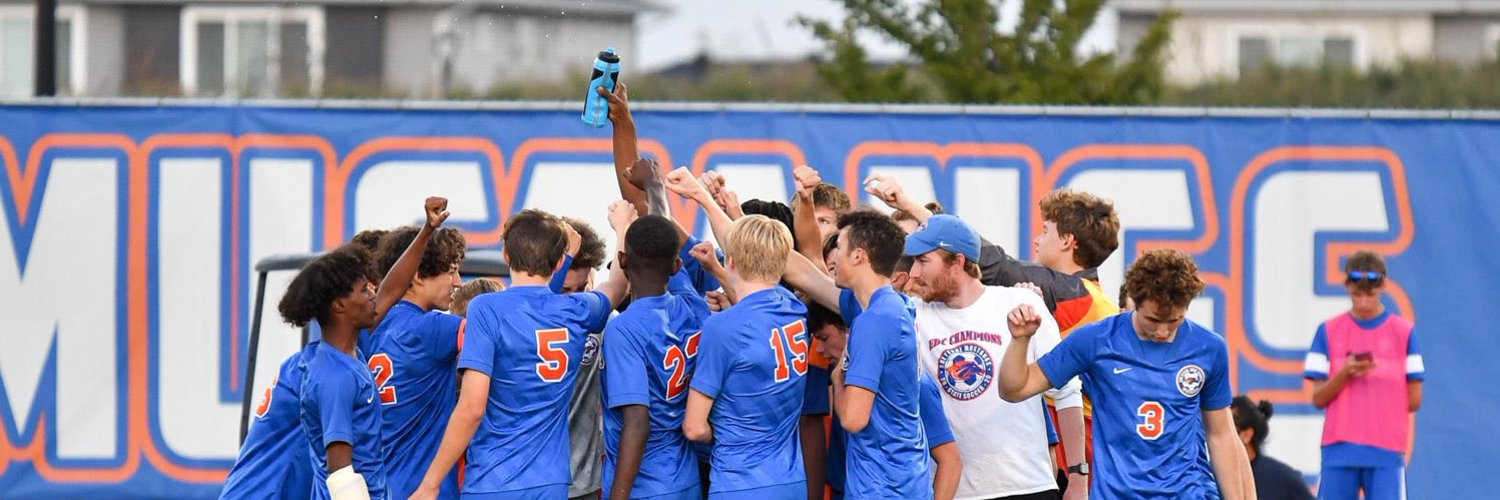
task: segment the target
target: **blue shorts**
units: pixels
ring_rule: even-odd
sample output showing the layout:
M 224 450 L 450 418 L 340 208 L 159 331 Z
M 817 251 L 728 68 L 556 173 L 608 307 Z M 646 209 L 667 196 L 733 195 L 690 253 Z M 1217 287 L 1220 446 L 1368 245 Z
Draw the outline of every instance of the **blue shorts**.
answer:
M 1329 466 L 1322 469 L 1319 483 L 1318 498 L 1326 500 L 1357 500 L 1362 489 L 1365 493 L 1365 500 L 1406 500 L 1405 467 L 1345 467 Z
M 798 482 L 766 487 L 724 492 L 709 492 L 709 500 L 769 500 L 803 498 L 807 497 L 807 489 L 806 480 Z
M 494 500 L 567 500 L 569 484 L 563 484 L 549 485 L 527 489 L 485 493 L 462 493 L 461 497 L 465 499 Z
M 702 500 L 703 497 L 700 483 L 694 483 L 691 488 L 677 492 L 645 497 L 631 497 L 640 500 Z

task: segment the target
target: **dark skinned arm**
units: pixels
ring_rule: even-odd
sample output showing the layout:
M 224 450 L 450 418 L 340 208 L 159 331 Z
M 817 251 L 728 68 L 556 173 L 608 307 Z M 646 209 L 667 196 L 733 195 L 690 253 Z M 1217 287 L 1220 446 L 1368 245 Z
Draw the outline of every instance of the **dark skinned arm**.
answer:
M 613 484 L 610 494 L 611 498 L 627 499 L 631 497 L 633 486 L 644 456 L 645 446 L 650 433 L 649 411 L 644 405 L 627 405 L 622 408 L 624 422 L 620 438 L 618 456 Z
M 622 82 L 617 82 L 615 92 L 610 92 L 601 87 L 595 90 L 609 102 L 609 117 L 613 125 L 612 146 L 617 183 L 622 198 L 635 205 L 638 213 L 649 213 L 646 204 L 646 195 L 642 190 L 628 181 L 630 168 L 639 157 L 638 142 L 636 126 L 629 108 L 627 86 Z
M 826 485 L 826 447 L 827 439 L 823 420 L 826 415 L 802 415 L 799 419 L 801 445 L 803 450 L 804 466 L 809 499 L 819 499 L 823 498 Z
M 446 198 L 438 197 L 428 197 L 425 202 L 424 209 L 426 216 L 426 221 L 412 242 L 402 254 L 381 282 L 376 294 L 376 316 L 374 324 L 379 325 L 391 307 L 398 303 L 412 284 L 431 235 L 446 219 L 449 215 Z
M 327 472 L 332 473 L 345 467 L 352 465 L 352 446 L 348 443 L 340 441 L 329 444 L 326 448 L 326 454 Z

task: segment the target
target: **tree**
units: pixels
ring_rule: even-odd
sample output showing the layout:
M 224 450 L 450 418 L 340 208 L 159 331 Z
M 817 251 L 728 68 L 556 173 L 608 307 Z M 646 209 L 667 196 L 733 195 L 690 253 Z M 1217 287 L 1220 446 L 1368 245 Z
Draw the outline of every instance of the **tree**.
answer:
M 975 103 L 1094 104 L 1107 105 L 1145 104 L 1157 101 L 1164 87 L 1163 60 L 1176 12 L 1162 14 L 1136 46 L 1129 61 L 1120 62 L 1114 53 L 1080 56 L 1077 46 L 1107 0 L 1023 0 L 1020 18 L 1012 34 L 999 31 L 999 3 L 991 0 L 927 0 L 915 7 L 902 0 L 841 0 L 848 16 L 838 28 L 825 21 L 800 17 L 797 22 L 809 28 L 832 54 L 820 67 L 820 75 L 847 100 L 887 102 L 922 100 L 932 93 L 940 101 Z M 907 48 L 915 65 L 901 62 L 882 69 L 872 66 L 855 36 L 863 32 L 872 32 Z

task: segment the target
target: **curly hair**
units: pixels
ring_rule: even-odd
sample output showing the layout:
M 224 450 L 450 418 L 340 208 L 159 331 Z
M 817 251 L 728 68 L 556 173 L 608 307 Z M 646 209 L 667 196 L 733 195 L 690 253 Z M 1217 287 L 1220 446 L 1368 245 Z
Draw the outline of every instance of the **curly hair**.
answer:
M 444 274 L 464 260 L 466 253 L 467 245 L 461 231 L 450 227 L 441 227 L 434 231 L 422 256 L 417 272 L 418 277 L 426 278 Z M 420 230 L 419 226 L 404 226 L 389 231 L 380 241 L 375 254 L 377 271 L 382 275 L 389 272 L 405 251 L 415 239 Z
M 507 263 L 512 271 L 520 271 L 536 276 L 547 277 L 551 276 L 558 262 L 566 252 L 567 236 L 561 220 L 552 214 L 536 209 L 526 209 L 507 219 L 503 229 L 503 249 L 507 258 Z
M 888 216 L 872 210 L 861 210 L 842 214 L 838 217 L 837 225 L 840 231 L 849 228 L 847 246 L 851 251 L 856 248 L 865 250 L 869 257 L 872 270 L 881 276 L 890 277 L 898 260 L 902 254 L 906 235 L 896 222 Z
M 358 244 L 348 244 L 323 255 L 305 265 L 289 285 L 278 305 L 278 310 L 285 322 L 297 327 L 303 327 L 315 319 L 324 326 L 328 325 L 331 305 L 336 300 L 352 293 L 356 284 L 362 280 L 366 280 L 371 270 L 371 261 L 368 251 Z
M 603 265 L 605 260 L 605 246 L 603 241 L 591 225 L 581 220 L 569 217 L 561 217 L 562 221 L 570 226 L 579 234 L 581 242 L 579 252 L 573 259 L 572 269 L 594 269 Z
M 1089 193 L 1067 189 L 1059 189 L 1046 194 L 1039 203 L 1044 220 L 1056 223 L 1058 235 L 1073 234 L 1077 247 L 1073 255 L 1075 263 L 1084 268 L 1095 268 L 1102 264 L 1119 246 L 1120 221 L 1111 201 Z
M 1198 268 L 1193 258 L 1183 251 L 1174 249 L 1157 249 L 1143 253 L 1127 271 L 1125 283 L 1129 296 L 1139 308 L 1148 300 L 1155 302 L 1159 305 L 1170 305 L 1176 307 L 1187 307 L 1193 299 L 1201 293 L 1205 285 L 1198 275 Z
M 381 239 L 391 231 L 384 229 L 367 229 L 356 234 L 350 239 L 348 243 L 358 245 L 373 253 L 378 251 L 378 246 Z

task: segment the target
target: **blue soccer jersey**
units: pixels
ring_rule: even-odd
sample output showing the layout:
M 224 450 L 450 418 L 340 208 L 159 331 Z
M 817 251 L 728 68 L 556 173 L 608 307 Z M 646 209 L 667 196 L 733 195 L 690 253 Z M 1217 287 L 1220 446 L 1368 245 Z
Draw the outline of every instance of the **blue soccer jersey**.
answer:
M 388 498 L 381 434 L 381 406 L 376 393 L 376 385 L 365 363 L 326 344 L 320 344 L 307 362 L 300 398 L 300 421 L 310 451 L 312 464 L 312 498 L 329 498 L 326 482 L 329 475 L 326 450 L 329 445 L 341 442 L 351 445 L 354 471 L 362 476 L 366 482 L 372 499 Z
M 679 272 L 670 280 L 668 294 L 634 300 L 625 311 L 609 322 L 604 333 L 603 351 L 604 355 L 602 397 L 604 407 L 603 432 L 605 443 L 605 458 L 603 470 L 603 497 L 608 498 L 613 485 L 624 419 L 623 410 L 628 404 L 648 407 L 650 431 L 643 458 L 632 489 L 632 497 L 651 497 L 695 490 L 699 480 L 698 459 L 681 429 L 686 407 L 688 387 L 694 371 L 700 343 L 700 329 L 709 312 L 707 303 L 696 293 L 684 272 Z
M 920 377 L 921 392 L 919 412 L 923 421 L 923 431 L 927 441 L 930 459 L 930 450 L 944 444 L 954 442 L 955 439 L 943 408 L 941 390 L 936 381 L 924 373 Z M 846 468 L 845 468 L 847 432 L 843 430 L 836 414 L 832 418 L 833 426 L 829 441 L 826 471 L 827 485 L 842 497 L 846 479 Z M 931 473 L 936 474 L 935 463 Z
M 867 389 L 875 394 L 868 425 L 859 433 L 847 433 L 846 482 L 846 498 L 932 498 L 928 447 L 920 413 L 920 393 L 914 311 L 909 299 L 886 286 L 874 291 L 867 308 L 853 319 L 843 367 L 846 386 Z
M 378 389 L 378 399 L 382 405 L 382 439 L 386 446 L 384 460 L 389 488 L 394 498 L 407 498 L 418 488 L 441 443 L 450 416 L 457 402 L 456 373 L 459 334 L 464 318 L 439 311 L 425 311 L 414 303 L 402 301 L 390 309 L 383 321 L 371 336 L 368 365 Z M 453 469 L 441 484 L 439 498 L 458 498 L 457 471 Z
M 809 334 L 805 327 L 806 306 L 788 290 L 778 286 L 742 297 L 739 303 L 705 320 L 696 371 L 691 382 L 691 389 L 714 399 L 710 420 L 714 440 L 711 461 L 710 494 L 760 489 L 806 481 L 797 427 L 803 400 Z
M 612 308 L 607 296 L 597 291 L 560 295 L 542 286 L 522 286 L 478 296 L 471 302 L 459 369 L 475 370 L 491 377 L 487 411 L 467 451 L 468 460 L 462 492 L 466 496 L 512 497 L 523 494 L 519 491 L 558 486 L 564 492 L 571 481 L 569 456 L 570 442 L 566 418 L 578 367 L 588 333 L 602 330 Z
M 236 461 L 230 470 L 220 499 L 265 498 L 297 499 L 306 498 L 311 492 L 312 467 L 305 436 L 300 429 L 300 393 L 307 362 L 321 342 L 314 341 L 282 363 L 271 387 L 267 388 L 259 405 L 254 408 L 254 419 Z
M 1063 382 L 1080 375 L 1084 391 L 1092 397 L 1094 412 L 1092 428 L 1095 438 L 1092 493 L 1096 498 L 1218 498 L 1220 494 L 1207 454 L 1206 439 L 1201 413 L 1228 407 L 1233 399 L 1228 380 L 1228 350 L 1223 337 L 1187 319 L 1171 343 L 1159 343 L 1141 339 L 1133 326 L 1132 313 L 1124 313 L 1078 329 L 1037 362 L 1049 381 Z

